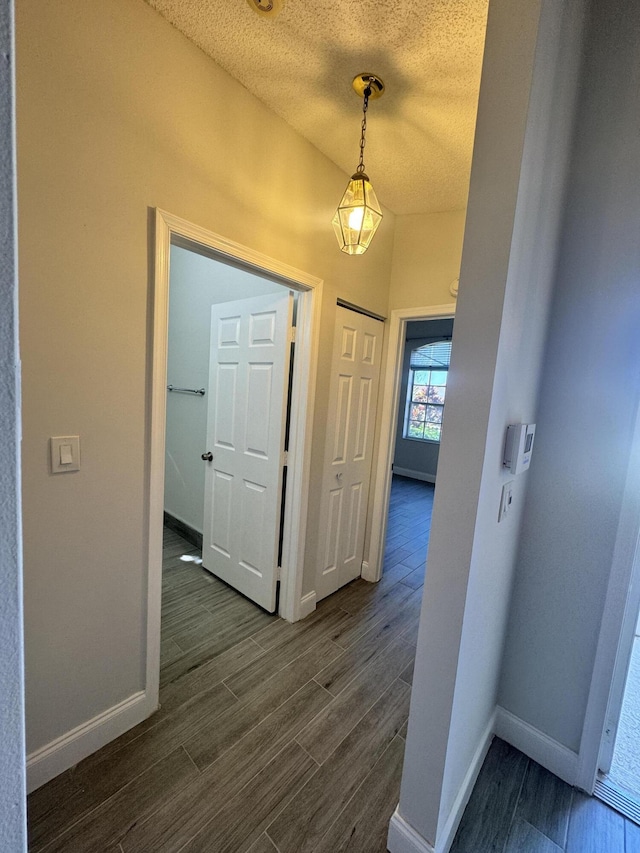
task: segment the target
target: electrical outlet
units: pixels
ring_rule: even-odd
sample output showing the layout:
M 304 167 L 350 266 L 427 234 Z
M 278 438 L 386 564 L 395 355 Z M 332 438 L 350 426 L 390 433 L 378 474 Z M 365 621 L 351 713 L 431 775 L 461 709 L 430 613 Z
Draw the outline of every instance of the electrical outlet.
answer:
M 498 521 L 500 522 L 506 517 L 512 506 L 513 500 L 513 492 L 514 482 L 513 480 L 503 484 L 500 506 Z

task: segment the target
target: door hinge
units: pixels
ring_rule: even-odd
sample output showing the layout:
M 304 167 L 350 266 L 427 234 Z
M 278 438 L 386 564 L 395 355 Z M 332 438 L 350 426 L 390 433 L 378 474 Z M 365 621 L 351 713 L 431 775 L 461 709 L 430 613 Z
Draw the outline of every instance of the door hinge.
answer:
M 290 342 L 294 342 L 295 344 L 296 338 L 296 328 L 297 327 L 294 326 L 290 327 L 290 337 L 289 335 Z
M 288 451 L 283 451 L 282 458 L 282 463 L 283 467 L 287 467 L 288 465 Z
M 277 566 L 276 569 L 276 581 L 278 581 L 278 583 L 281 579 L 281 566 Z

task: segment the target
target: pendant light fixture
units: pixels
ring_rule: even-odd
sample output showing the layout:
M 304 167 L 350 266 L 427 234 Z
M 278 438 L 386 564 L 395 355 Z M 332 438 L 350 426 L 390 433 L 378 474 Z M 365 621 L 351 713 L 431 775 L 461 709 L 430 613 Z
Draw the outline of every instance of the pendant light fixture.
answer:
M 364 150 L 366 142 L 367 113 L 369 100 L 379 98 L 384 93 L 384 82 L 375 74 L 363 73 L 354 78 L 352 85 L 356 93 L 363 98 L 363 116 L 361 124 L 360 152 L 359 163 L 349 182 L 334 216 L 332 222 L 341 251 L 351 255 L 363 254 L 368 247 L 382 219 L 382 213 L 376 195 L 365 171 L 364 160 Z

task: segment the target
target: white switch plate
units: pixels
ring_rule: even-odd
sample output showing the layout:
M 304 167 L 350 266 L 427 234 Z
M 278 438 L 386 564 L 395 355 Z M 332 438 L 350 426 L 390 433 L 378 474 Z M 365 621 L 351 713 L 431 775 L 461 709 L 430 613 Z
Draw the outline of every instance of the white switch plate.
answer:
M 500 506 L 498 521 L 502 521 L 511 509 L 513 501 L 513 492 L 514 482 L 513 480 L 503 484 Z
M 50 438 L 51 469 L 52 473 L 60 473 L 80 470 L 80 441 L 79 436 L 58 436 Z

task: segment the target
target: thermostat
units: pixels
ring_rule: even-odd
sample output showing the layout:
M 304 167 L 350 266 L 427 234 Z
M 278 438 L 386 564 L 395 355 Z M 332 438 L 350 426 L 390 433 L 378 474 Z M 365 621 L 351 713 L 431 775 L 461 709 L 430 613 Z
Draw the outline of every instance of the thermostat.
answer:
M 536 426 L 535 424 L 512 424 L 507 427 L 503 464 L 512 474 L 516 475 L 525 471 L 529 468 L 532 452 Z

